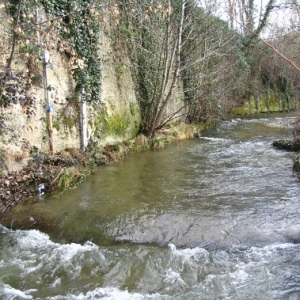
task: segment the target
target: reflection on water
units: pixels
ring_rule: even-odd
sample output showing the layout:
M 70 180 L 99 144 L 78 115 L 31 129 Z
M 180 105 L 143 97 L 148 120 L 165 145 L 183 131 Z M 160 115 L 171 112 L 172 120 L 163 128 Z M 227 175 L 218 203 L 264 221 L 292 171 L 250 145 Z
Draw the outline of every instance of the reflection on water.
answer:
M 298 299 L 300 289 L 299 254 L 300 227 L 299 222 L 299 182 L 292 170 L 292 154 L 273 149 L 271 145 L 273 140 L 288 137 L 289 131 L 284 125 L 290 118 L 275 118 L 255 120 L 239 120 L 224 122 L 218 128 L 206 132 L 203 138 L 179 142 L 160 151 L 137 153 L 116 164 L 102 167 L 90 178 L 76 189 L 57 196 L 47 196 L 41 201 L 16 207 L 14 217 L 14 226 L 32 227 L 30 217 L 36 221 L 35 230 L 11 231 L 3 226 L 0 240 L 1 254 L 0 296 L 9 299 Z M 15 246 L 7 248 L 11 239 L 18 241 Z M 12 222 L 9 218 L 5 224 L 8 228 Z

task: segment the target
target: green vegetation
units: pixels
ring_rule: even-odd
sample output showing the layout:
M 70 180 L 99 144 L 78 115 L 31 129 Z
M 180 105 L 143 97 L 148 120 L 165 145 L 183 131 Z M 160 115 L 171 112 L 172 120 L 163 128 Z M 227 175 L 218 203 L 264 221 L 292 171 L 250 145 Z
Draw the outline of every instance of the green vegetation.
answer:
M 268 98 L 264 97 L 260 99 L 255 99 L 252 97 L 250 97 L 250 100 L 246 102 L 241 106 L 237 106 L 232 109 L 232 113 L 235 115 L 244 115 L 260 113 L 265 113 L 280 112 L 290 110 L 295 108 L 285 101 L 281 99 L 277 99 L 275 95 L 273 95 Z
M 124 134 L 125 134 L 130 123 L 130 117 L 127 111 L 124 111 L 119 113 L 115 113 L 111 116 L 106 119 L 103 125 L 103 130 L 104 134 L 108 136 L 111 135 L 116 136 L 114 135 L 120 136 Z
M 51 40 L 57 41 L 57 49 L 67 57 L 72 67 L 72 74 L 76 84 L 76 91 L 86 88 L 87 101 L 99 101 L 101 90 L 101 62 L 98 56 L 98 49 L 100 42 L 100 38 L 101 28 L 99 18 L 101 11 L 96 5 L 93 0 L 78 0 L 74 1 L 54 0 L 43 0 L 39 1 L 33 0 L 21 0 L 20 13 L 20 18 L 17 30 L 17 35 L 20 51 L 24 53 L 28 58 L 33 56 L 38 60 L 41 56 L 41 50 L 47 48 Z M 41 15 L 43 12 L 42 8 L 46 11 L 48 20 L 47 22 L 39 21 L 36 29 L 32 24 L 37 22 L 35 12 L 39 10 Z M 13 17 L 18 18 L 17 12 L 19 1 L 11 0 L 8 6 L 9 11 Z M 38 33 L 40 37 L 40 40 L 35 39 Z
M 52 26 L 58 31 L 61 41 L 58 46 L 58 50 L 68 56 L 73 64 L 73 76 L 76 82 L 76 88 L 78 91 L 85 87 L 87 94 L 87 101 L 97 101 L 100 99 L 101 85 L 101 63 L 98 57 L 98 48 L 100 41 L 100 32 L 99 11 L 96 11 L 94 0 L 79 0 L 75 1 L 53 0 L 40 0 L 48 15 Z
M 109 114 L 106 110 L 99 112 L 95 112 L 94 118 L 94 123 L 90 124 L 96 128 L 96 136 L 103 138 L 111 136 L 117 137 L 121 137 L 133 138 L 138 134 L 139 127 L 134 125 L 138 123 L 139 113 L 138 107 L 136 104 L 132 103 L 129 108 L 124 108 L 118 111 L 114 110 Z

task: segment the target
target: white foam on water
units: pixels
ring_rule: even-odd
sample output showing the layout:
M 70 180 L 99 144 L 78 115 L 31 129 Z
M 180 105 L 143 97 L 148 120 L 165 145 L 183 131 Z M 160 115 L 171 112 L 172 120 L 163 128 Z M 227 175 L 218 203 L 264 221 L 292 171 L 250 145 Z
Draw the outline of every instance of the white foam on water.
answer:
M 52 284 L 51 285 L 52 288 L 55 288 L 61 285 L 61 278 L 56 278 Z
M 37 230 L 31 230 L 19 231 L 19 230 L 15 232 L 11 232 L 15 234 L 15 238 L 17 238 L 18 244 L 24 249 L 39 248 L 43 248 L 52 247 L 56 245 L 56 243 L 52 242 L 47 234 L 41 232 Z
M 200 139 L 214 142 L 219 143 L 229 142 L 232 140 L 224 138 L 206 137 L 204 135 L 203 138 L 201 135 Z
M 166 283 L 178 286 L 179 285 L 185 285 L 185 283 L 183 279 L 181 277 L 179 273 L 174 271 L 175 270 L 169 269 L 165 272 L 164 282 L 166 282 Z
M 25 231 L 22 231 L 20 235 L 16 234 L 17 238 L 18 247 L 24 251 L 34 249 L 38 251 L 42 251 L 47 250 L 47 255 L 49 255 L 48 251 L 51 249 L 52 250 L 50 256 L 48 260 L 55 257 L 60 259 L 62 263 L 67 263 L 78 255 L 88 252 L 94 251 L 98 251 L 103 259 L 106 259 L 99 251 L 99 247 L 95 244 L 89 241 L 82 245 L 74 243 L 68 244 L 62 244 L 56 243 L 51 241 L 48 235 L 37 230 L 29 230 Z
M 34 290 L 30 289 L 27 293 L 17 290 L 24 285 L 28 289 L 32 287 L 31 279 L 35 281 L 35 286 L 39 285 L 41 286 L 45 285 L 54 288 L 58 288 L 62 283 L 62 274 L 68 274 L 68 277 L 75 279 L 80 279 L 82 275 L 82 270 L 87 264 L 91 269 L 91 274 L 97 267 L 99 271 L 107 263 L 103 252 L 98 246 L 91 242 L 87 242 L 82 245 L 73 243 L 69 244 L 63 244 L 52 242 L 49 236 L 37 230 L 15 231 L 9 230 L 5 233 L 9 234 L 6 239 L 8 244 L 10 236 L 16 240 L 16 244 L 7 251 L 3 252 L 1 256 L 0 265 L 2 271 L 0 275 L 0 285 L 6 284 L 9 277 L 12 281 L 17 275 L 19 283 L 11 287 L 6 285 L 4 290 L 0 287 L 0 291 L 6 295 L 3 299 L 15 299 L 9 295 L 20 294 L 18 299 L 31 299 L 28 293 Z M 96 276 L 94 273 L 86 276 Z
M 163 296 L 157 293 L 153 294 L 145 294 L 145 295 L 138 293 L 131 293 L 127 291 L 122 291 L 116 288 L 108 287 L 104 288 L 96 288 L 95 290 L 87 292 L 88 293 L 82 293 L 78 295 L 74 295 L 70 294 L 66 296 L 61 296 L 49 297 L 45 299 L 48 300 L 94 300 L 98 299 L 105 300 L 146 300 L 150 299 L 161 300 L 171 299 L 171 298 L 167 296 Z
M 287 250 L 300 248 L 300 244 L 284 243 L 274 243 L 274 244 L 263 246 L 265 247 L 252 247 L 246 252 L 247 254 L 252 260 L 255 259 L 255 261 L 267 260 L 268 262 L 274 255 L 278 255 L 279 251 L 283 250 Z
M 95 290 L 85 293 L 81 293 L 78 295 L 71 294 L 65 295 L 60 295 L 51 297 L 43 298 L 37 298 L 29 294 L 36 292 L 36 289 L 32 289 L 25 291 L 21 291 L 14 288 L 7 284 L 6 284 L 1 287 L 0 295 L 1 299 L 10 300 L 25 300 L 29 299 L 44 300 L 93 300 L 99 299 L 106 300 L 149 300 L 153 299 L 157 300 L 161 300 L 172 299 L 167 296 L 163 296 L 157 293 L 153 294 L 149 294 L 131 293 L 127 291 L 122 291 L 116 288 L 106 287 L 108 288 L 96 288 Z
M 61 244 L 51 241 L 48 235 L 37 230 L 27 230 L 23 231 L 17 231 L 16 236 L 19 247 L 25 250 L 34 248 L 39 249 L 43 249 L 51 247 L 54 250 L 63 254 L 65 260 L 69 260 L 79 253 L 90 251 L 99 250 L 99 247 L 95 244 L 89 241 L 82 245 L 74 243 L 68 244 Z
M 85 255 L 91 256 L 96 261 L 102 265 L 105 264 L 105 258 L 98 246 L 91 242 L 87 242 L 83 245 L 74 243 L 68 244 L 60 244 L 51 241 L 49 236 L 37 230 L 29 230 L 25 231 L 18 231 L 14 233 L 17 243 L 11 250 L 12 252 L 16 251 L 15 258 L 12 263 L 19 268 L 23 275 L 27 274 L 36 273 L 46 268 L 48 269 L 52 277 L 55 278 L 55 273 L 62 269 L 66 270 L 71 275 L 75 277 L 79 277 L 83 265 L 86 259 Z
M 295 120 L 294 116 L 289 118 L 276 118 L 273 120 L 266 119 L 266 125 L 270 127 L 279 128 L 293 128 L 293 123 Z
M 238 270 L 229 274 L 229 276 L 231 279 L 234 285 L 238 285 L 246 282 L 249 277 L 249 275 L 245 270 L 241 269 Z
M 274 244 L 261 247 L 239 248 L 231 248 L 227 250 L 217 250 L 209 251 L 200 247 L 179 249 L 173 244 L 169 244 L 169 261 L 166 257 L 167 265 L 158 271 L 164 283 L 159 293 L 151 294 L 145 290 L 145 295 L 138 291 L 130 292 L 126 290 L 121 290 L 117 287 L 90 287 L 89 291 L 85 289 L 79 290 L 77 295 L 71 290 L 66 291 L 67 295 L 60 295 L 40 299 L 57 300 L 71 299 L 78 300 L 105 299 L 110 300 L 181 299 L 186 299 L 185 294 L 190 291 L 197 294 L 201 297 L 208 291 L 217 297 L 228 297 L 240 291 L 242 296 L 246 296 L 253 292 L 256 296 L 260 293 L 266 293 L 265 286 L 270 291 L 268 295 L 262 294 L 264 299 L 271 295 L 275 298 L 281 293 L 285 295 L 291 292 L 297 292 L 298 286 L 289 286 L 291 281 L 287 281 L 286 290 L 282 291 L 280 285 L 277 289 L 275 284 L 285 278 L 283 269 L 286 265 L 287 256 L 296 261 L 300 248 L 298 244 L 283 244 Z M 47 235 L 36 231 L 27 231 L 19 233 L 18 244 L 10 248 L 12 257 L 19 253 L 21 257 L 15 256 L 15 264 L 24 264 L 24 270 L 22 276 L 26 276 L 26 269 L 37 258 L 41 255 L 45 256 L 40 259 L 47 264 L 46 260 L 58 259 L 59 263 L 66 263 L 64 255 L 69 259 L 76 261 L 83 254 L 88 254 L 76 263 L 83 264 L 90 259 L 89 252 L 93 251 L 92 255 L 99 252 L 99 247 L 90 242 L 83 245 L 75 244 L 64 245 L 52 242 Z M 32 288 L 33 286 L 25 286 L 24 291 L 22 288 L 0 283 L 0 299 L 38 299 L 33 296 L 37 290 Z M 53 275 L 47 285 L 54 289 L 59 288 L 63 280 L 59 278 L 58 273 Z M 187 271 L 197 270 L 195 280 L 191 278 L 192 273 L 187 275 Z M 35 268 L 40 267 L 40 261 L 29 271 L 36 272 Z M 176 297 L 174 297 L 174 285 L 180 289 L 176 291 Z M 65 269 L 70 273 L 68 264 Z M 265 283 L 266 277 L 270 283 Z M 236 296 L 228 299 L 238 299 Z M 35 247 L 31 247 L 31 240 Z M 27 258 L 30 263 L 26 263 Z
M 0 295 L 1 299 L 9 300 L 20 299 L 33 299 L 33 295 L 28 295 L 33 292 L 36 292 L 36 289 L 32 289 L 24 291 L 20 291 L 20 290 L 14 288 L 7 284 L 0 284 Z
M 181 258 L 183 262 L 190 260 L 195 261 L 205 261 L 207 260 L 209 256 L 209 252 L 207 250 L 198 247 L 194 248 L 177 249 L 175 245 L 174 244 L 170 244 L 168 245 L 173 255 Z
M 208 251 L 202 248 L 197 247 L 195 248 L 176 249 L 178 248 L 173 244 L 169 244 L 168 246 L 174 255 L 182 257 L 187 260 L 188 259 L 194 259 L 206 257 L 208 256 Z

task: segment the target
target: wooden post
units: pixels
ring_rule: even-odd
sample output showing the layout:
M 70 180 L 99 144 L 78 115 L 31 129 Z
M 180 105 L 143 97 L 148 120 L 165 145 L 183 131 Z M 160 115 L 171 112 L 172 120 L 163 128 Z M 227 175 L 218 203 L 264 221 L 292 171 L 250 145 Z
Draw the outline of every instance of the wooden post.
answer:
M 53 133 L 52 114 L 52 109 L 50 101 L 50 88 L 48 85 L 48 79 L 47 68 L 49 67 L 50 61 L 50 56 L 48 51 L 46 50 L 45 49 L 43 53 L 44 69 L 44 74 L 45 94 L 45 98 L 47 105 L 46 111 L 47 113 L 47 123 L 48 131 L 49 145 L 50 153 L 52 154 L 54 153 L 53 138 Z
M 82 139 L 81 142 L 82 151 L 85 152 L 87 147 L 87 113 L 86 100 L 86 96 L 84 88 L 83 88 L 81 92 L 81 135 Z

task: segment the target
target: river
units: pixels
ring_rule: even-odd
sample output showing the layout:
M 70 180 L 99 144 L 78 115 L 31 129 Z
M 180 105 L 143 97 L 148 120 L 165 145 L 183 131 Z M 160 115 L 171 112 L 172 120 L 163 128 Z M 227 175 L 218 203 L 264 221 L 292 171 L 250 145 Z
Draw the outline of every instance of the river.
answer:
M 290 130 L 285 126 L 293 117 L 277 117 L 268 118 L 231 120 L 223 122 L 216 128 L 207 131 L 202 137 L 179 142 L 158 151 L 149 151 L 130 155 L 123 161 L 99 168 L 96 173 L 76 188 L 62 194 L 46 195 L 15 207 L 13 216 L 2 220 L 0 227 L 0 299 L 134 299 L 176 300 L 211 299 L 300 299 L 300 183 L 292 168 L 292 153 L 272 148 L 272 140 L 290 137 Z

